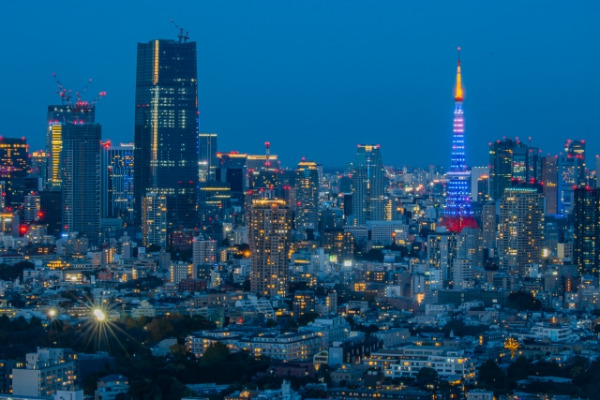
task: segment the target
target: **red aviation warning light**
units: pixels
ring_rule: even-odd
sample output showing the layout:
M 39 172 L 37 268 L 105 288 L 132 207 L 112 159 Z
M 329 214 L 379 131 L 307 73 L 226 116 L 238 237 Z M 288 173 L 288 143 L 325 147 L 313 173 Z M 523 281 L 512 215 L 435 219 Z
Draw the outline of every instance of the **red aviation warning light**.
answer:
M 28 230 L 29 229 L 27 225 L 21 224 L 19 227 L 19 234 L 21 237 L 27 234 Z

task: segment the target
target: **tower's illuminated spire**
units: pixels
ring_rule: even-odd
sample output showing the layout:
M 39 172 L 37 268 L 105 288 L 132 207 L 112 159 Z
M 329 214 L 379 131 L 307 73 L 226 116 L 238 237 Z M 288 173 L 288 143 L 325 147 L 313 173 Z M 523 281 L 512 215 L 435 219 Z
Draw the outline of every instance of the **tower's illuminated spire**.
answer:
M 463 101 L 463 91 L 461 79 L 461 71 L 460 52 L 461 48 L 459 46 L 457 49 L 458 54 L 457 65 L 456 81 L 455 94 L 455 101 Z

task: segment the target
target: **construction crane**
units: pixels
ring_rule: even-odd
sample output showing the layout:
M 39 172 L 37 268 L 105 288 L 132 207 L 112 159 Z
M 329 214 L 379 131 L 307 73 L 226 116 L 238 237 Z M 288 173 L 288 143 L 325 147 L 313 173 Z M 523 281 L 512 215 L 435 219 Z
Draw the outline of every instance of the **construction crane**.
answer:
M 52 73 L 52 75 L 58 87 L 59 88 L 55 91 L 61 98 L 62 103 L 64 104 L 68 104 L 70 103 L 71 95 L 72 91 L 65 88 L 60 81 L 57 76 L 56 73 Z
M 178 26 L 172 18 L 170 21 L 179 32 L 178 36 L 177 36 L 179 40 L 179 43 L 182 43 L 182 40 L 185 44 L 189 38 L 189 33 L 187 30 L 184 35 L 184 29 Z
M 72 90 L 66 89 L 57 77 L 56 73 L 51 73 L 58 87 L 56 92 L 61 98 L 63 104 L 69 105 L 77 107 L 81 109 L 87 109 L 96 105 L 103 97 L 107 95 L 107 91 L 100 91 L 94 100 L 90 102 L 83 100 L 82 96 L 87 90 L 93 81 L 91 77 L 84 87 L 79 91 L 75 92 L 76 100 L 74 103 L 72 100 Z
M 75 95 L 76 93 L 77 102 L 81 102 L 82 100 L 82 95 L 86 92 L 88 88 L 91 84 L 92 82 L 92 78 L 89 78 L 88 82 L 85 85 L 81 90 L 76 92 Z

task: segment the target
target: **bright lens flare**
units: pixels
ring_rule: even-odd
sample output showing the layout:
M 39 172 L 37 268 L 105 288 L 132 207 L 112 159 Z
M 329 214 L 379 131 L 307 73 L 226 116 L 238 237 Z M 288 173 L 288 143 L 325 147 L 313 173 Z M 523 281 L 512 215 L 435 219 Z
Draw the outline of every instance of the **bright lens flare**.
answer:
M 50 309 L 48 312 L 48 316 L 51 318 L 53 318 L 57 316 L 57 311 L 54 309 Z
M 106 315 L 101 309 L 97 308 L 93 310 L 93 314 L 94 316 L 98 322 L 104 322 L 106 319 Z

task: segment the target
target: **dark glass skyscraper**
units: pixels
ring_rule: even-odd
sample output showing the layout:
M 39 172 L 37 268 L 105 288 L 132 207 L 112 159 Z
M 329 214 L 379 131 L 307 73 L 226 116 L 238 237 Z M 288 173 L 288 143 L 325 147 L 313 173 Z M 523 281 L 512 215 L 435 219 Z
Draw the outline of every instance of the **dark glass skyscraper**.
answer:
M 62 126 L 61 177 L 62 182 L 63 216 L 62 220 L 64 232 L 72 233 L 76 232 L 87 238 L 91 244 L 98 244 L 100 240 L 101 201 L 100 197 L 101 177 L 101 125 L 92 122 L 72 121 L 66 123 Z M 88 109 L 92 114 L 94 106 L 83 103 L 73 106 L 77 108 Z
M 589 274 L 595 275 L 598 271 L 598 267 L 600 263 L 600 190 L 585 187 L 574 189 L 574 208 L 573 212 L 574 220 L 574 229 L 573 234 L 574 244 L 573 248 L 574 262 L 577 264 L 580 275 Z
M 139 221 L 142 199 L 149 191 L 167 195 L 169 226 L 194 227 L 196 220 L 196 193 L 198 178 L 198 128 L 196 43 L 167 40 L 154 40 L 147 43 L 138 43 L 137 60 L 135 125 L 135 181 L 134 185 L 137 220 Z
M 217 133 L 199 133 L 199 147 L 198 168 L 199 180 L 201 183 L 208 182 L 215 180 L 218 163 L 217 152 Z
M 352 214 L 355 219 L 355 225 L 364 225 L 366 221 L 375 220 L 384 220 L 384 204 L 386 191 L 385 174 L 379 145 L 358 145 L 355 162 L 353 167 L 352 182 L 353 189 L 352 198 Z
M 299 164 L 296 171 L 295 188 L 296 206 L 297 206 L 295 218 L 295 222 L 296 228 L 302 230 L 309 229 L 318 230 L 319 208 L 319 186 L 318 167 L 315 162 L 302 160 Z

